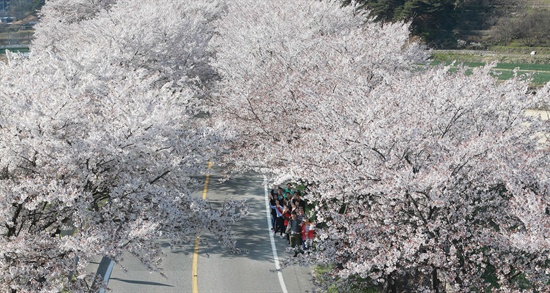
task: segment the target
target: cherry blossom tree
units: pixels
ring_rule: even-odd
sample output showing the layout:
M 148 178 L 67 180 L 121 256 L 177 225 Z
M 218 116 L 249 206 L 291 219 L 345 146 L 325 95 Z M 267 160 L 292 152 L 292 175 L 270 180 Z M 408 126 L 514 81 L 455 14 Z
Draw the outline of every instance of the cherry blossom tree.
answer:
M 218 236 L 223 246 L 234 250 L 234 243 L 228 225 L 246 213 L 246 207 L 232 201 L 217 209 L 210 208 L 206 202 L 190 196 L 197 183 L 192 177 L 204 173 L 209 159 L 217 153 L 219 136 L 201 122 L 197 115 L 202 112 L 202 98 L 213 72 L 208 66 L 209 52 L 206 47 L 212 35 L 210 23 L 223 8 L 212 1 L 177 1 L 173 0 L 129 1 L 51 0 L 45 4 L 30 57 L 11 55 L 7 63 L 0 63 L 0 217 L 2 224 L 0 231 L 0 292 L 39 292 L 88 291 L 93 277 L 84 270 L 92 257 L 109 256 L 119 263 L 123 251 L 130 251 L 150 269 L 160 271 L 161 251 L 157 239 L 167 239 L 175 245 L 193 237 L 199 229 L 206 229 Z
M 238 170 L 253 169 L 273 174 L 274 178 L 292 178 L 307 181 L 310 189 L 306 199 L 316 203 L 314 213 L 323 226 L 316 239 L 316 250 L 301 260 L 325 265 L 336 282 L 330 284 L 344 291 L 374 286 L 386 291 L 469 291 L 486 287 L 505 291 L 526 288 L 548 291 L 548 261 L 550 249 L 549 180 L 548 123 L 524 112 L 547 105 L 550 85 L 531 93 L 527 81 L 519 77 L 501 83 L 491 75 L 493 64 L 477 69 L 460 68 L 455 74 L 445 67 L 427 67 L 419 65 L 426 55 L 417 45 L 408 43 L 407 25 L 401 23 L 381 25 L 366 19 L 351 7 L 340 8 L 338 3 L 329 1 L 259 1 L 239 0 L 228 4 L 227 12 L 218 22 L 218 34 L 211 43 L 216 51 L 216 64 L 221 76 L 217 99 L 211 102 L 216 125 L 227 132 L 229 152 L 225 158 Z

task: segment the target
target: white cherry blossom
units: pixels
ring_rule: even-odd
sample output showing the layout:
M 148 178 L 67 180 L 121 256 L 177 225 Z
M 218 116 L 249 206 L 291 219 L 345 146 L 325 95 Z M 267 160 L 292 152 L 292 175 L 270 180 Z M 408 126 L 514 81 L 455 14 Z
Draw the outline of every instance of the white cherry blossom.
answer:
M 92 257 L 107 256 L 118 262 L 124 250 L 136 255 L 150 270 L 161 271 L 161 251 L 157 239 L 169 239 L 174 245 L 194 238 L 198 230 L 209 230 L 217 236 L 223 246 L 235 249 L 229 225 L 247 212 L 241 203 L 229 201 L 220 209 L 213 209 L 205 202 L 190 195 L 199 182 L 191 176 L 205 175 L 208 160 L 218 152 L 219 135 L 204 125 L 197 115 L 203 111 L 202 99 L 213 73 L 207 63 L 211 53 L 205 48 L 212 35 L 211 20 L 222 11 L 216 1 L 128 1 L 51 0 L 44 7 L 29 57 L 11 56 L 7 63 L 0 63 L 0 216 L 0 255 L 0 292 L 89 292 L 92 275 L 87 275 L 85 268 Z M 153 26 L 150 21 L 163 19 Z
M 337 1 L 258 1 L 240 0 L 228 3 L 227 13 L 218 22 L 218 32 L 212 43 L 221 80 L 212 110 L 216 125 L 228 133 L 230 151 L 224 158 L 238 170 L 251 169 L 272 173 L 273 178 L 291 178 L 308 182 L 309 193 L 305 199 L 316 203 L 315 216 L 325 225 L 317 228 L 316 250 L 303 260 L 332 267 L 330 274 L 341 277 L 335 285 L 342 291 L 370 286 L 396 291 L 444 291 L 445 283 L 459 291 L 485 287 L 484 275 L 493 271 L 502 290 L 518 289 L 518 277 L 526 278 L 538 291 L 548 290 L 548 277 L 544 269 L 548 260 L 548 169 L 548 142 L 535 138 L 549 133 L 548 123 L 525 115 L 526 110 L 548 105 L 548 86 L 532 94 L 527 82 L 517 78 L 502 82 L 490 75 L 494 64 L 472 70 L 459 67 L 458 72 L 452 73 L 446 67 L 426 67 L 419 63 L 427 54 L 417 46 L 408 42 L 408 25 L 400 23 L 384 25 L 367 20 L 351 7 L 340 8 Z

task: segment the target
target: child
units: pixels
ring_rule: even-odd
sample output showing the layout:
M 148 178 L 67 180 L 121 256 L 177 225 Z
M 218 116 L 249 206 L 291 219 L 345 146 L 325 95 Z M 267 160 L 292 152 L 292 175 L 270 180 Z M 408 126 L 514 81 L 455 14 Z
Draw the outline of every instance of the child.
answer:
M 314 230 L 315 228 L 314 223 L 310 222 L 309 218 L 305 218 L 304 220 L 304 224 L 302 226 L 302 245 L 304 250 L 305 250 L 311 247 L 314 236 L 315 231 Z

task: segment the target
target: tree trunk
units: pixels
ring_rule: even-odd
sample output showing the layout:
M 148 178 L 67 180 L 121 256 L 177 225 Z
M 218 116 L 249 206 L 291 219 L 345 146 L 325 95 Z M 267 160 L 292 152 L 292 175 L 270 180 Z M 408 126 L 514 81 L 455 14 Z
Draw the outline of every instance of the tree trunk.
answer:
M 387 277 L 386 282 L 386 286 L 384 292 L 387 293 L 397 293 L 397 286 L 395 281 L 393 277 L 393 273 L 392 273 Z
M 432 273 L 432 285 L 435 292 L 437 293 L 441 292 L 439 290 L 439 285 L 440 283 L 437 276 L 437 268 L 433 268 Z

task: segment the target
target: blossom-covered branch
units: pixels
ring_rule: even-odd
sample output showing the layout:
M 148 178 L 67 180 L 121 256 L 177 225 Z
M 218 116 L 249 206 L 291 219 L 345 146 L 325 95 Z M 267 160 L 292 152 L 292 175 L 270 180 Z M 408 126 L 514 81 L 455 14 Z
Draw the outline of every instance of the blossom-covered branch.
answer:
M 382 25 L 365 19 L 351 7 L 341 8 L 333 1 L 254 1 L 240 0 L 228 5 L 228 12 L 218 23 L 219 36 L 215 36 L 216 65 L 220 72 L 219 100 L 214 103 L 213 110 L 218 126 L 232 135 L 227 160 L 235 160 L 237 169 L 255 169 L 314 182 L 308 199 L 316 204 L 315 215 L 325 228 L 318 229 L 317 250 L 308 259 L 332 268 L 331 274 L 339 276 L 341 290 L 374 286 L 395 291 L 406 289 L 444 291 L 446 284 L 458 291 L 484 287 L 486 274 L 493 274 L 501 289 L 518 289 L 518 275 L 527 280 L 532 288 L 547 290 L 547 266 L 550 228 L 548 212 L 548 143 L 537 138 L 550 134 L 547 122 L 525 115 L 525 111 L 548 103 L 548 86 L 531 95 L 526 81 L 516 78 L 501 83 L 491 75 L 492 65 L 472 70 L 461 68 L 454 74 L 444 67 L 424 67 L 419 61 L 425 60 L 426 52 L 408 40 L 407 24 L 399 23 Z

